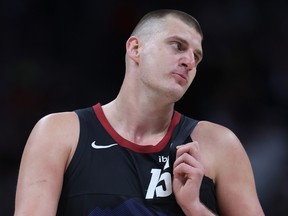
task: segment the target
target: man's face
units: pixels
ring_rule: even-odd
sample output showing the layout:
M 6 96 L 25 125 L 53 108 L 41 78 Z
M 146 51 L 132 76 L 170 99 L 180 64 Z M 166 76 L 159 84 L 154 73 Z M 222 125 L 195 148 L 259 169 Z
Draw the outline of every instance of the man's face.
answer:
M 139 64 L 140 74 L 142 82 L 152 90 L 172 99 L 174 103 L 182 97 L 194 79 L 196 72 L 196 68 L 202 57 L 202 37 L 193 27 L 189 26 L 178 19 L 170 16 L 165 18 L 165 24 L 155 33 L 150 36 L 147 40 L 143 40 L 143 43 L 140 47 L 140 55 Z

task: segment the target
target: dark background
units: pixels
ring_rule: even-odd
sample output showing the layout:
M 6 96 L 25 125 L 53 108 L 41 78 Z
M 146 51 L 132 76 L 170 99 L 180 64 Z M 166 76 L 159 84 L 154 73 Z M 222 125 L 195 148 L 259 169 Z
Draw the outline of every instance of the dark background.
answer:
M 34 125 L 41 117 L 52 112 L 68 111 L 93 105 L 99 101 L 103 104 L 113 99 L 119 90 L 124 74 L 125 41 L 140 17 L 150 10 L 162 8 L 171 8 L 183 10 L 195 16 L 201 24 L 204 34 L 203 48 L 204 52 L 204 60 L 199 66 L 197 75 L 191 87 L 184 97 L 177 105 L 178 111 L 197 119 L 206 119 L 227 126 L 238 135 L 249 155 L 254 171 L 259 198 L 267 215 L 285 215 L 288 210 L 288 176 L 286 167 L 288 163 L 287 151 L 288 69 L 287 56 L 288 40 L 288 4 L 286 0 L 262 1 L 242 0 L 220 1 L 174 1 L 170 0 L 162 1 L 121 1 L 111 0 L 101 1 L 75 0 L 71 1 L 53 0 L 1 0 L 0 9 L 0 136 L 0 216 L 13 215 L 15 192 L 19 165 L 23 149 L 28 136 Z

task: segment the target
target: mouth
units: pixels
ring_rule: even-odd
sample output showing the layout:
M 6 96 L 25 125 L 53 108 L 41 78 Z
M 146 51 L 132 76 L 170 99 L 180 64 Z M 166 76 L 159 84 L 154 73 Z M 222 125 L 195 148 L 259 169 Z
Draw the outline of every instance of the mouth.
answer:
M 181 83 L 185 82 L 186 84 L 188 80 L 188 78 L 185 74 L 181 73 L 174 72 L 173 74 L 172 72 L 172 75 L 175 79 Z

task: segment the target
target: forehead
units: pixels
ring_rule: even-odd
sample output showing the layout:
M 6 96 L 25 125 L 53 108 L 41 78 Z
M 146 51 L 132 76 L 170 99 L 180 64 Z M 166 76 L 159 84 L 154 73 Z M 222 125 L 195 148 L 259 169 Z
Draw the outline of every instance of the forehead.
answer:
M 168 16 L 164 18 L 163 17 L 163 21 L 161 29 L 159 32 L 161 36 L 169 38 L 170 37 L 178 37 L 184 40 L 188 43 L 195 46 L 199 49 L 202 50 L 202 37 L 200 33 L 196 31 L 196 29 L 191 25 L 189 25 L 179 19 L 172 16 Z

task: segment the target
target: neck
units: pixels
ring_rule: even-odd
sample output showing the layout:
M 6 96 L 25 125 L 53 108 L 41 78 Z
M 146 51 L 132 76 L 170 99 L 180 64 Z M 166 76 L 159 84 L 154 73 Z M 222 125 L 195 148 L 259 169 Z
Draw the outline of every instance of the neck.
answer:
M 151 143 L 157 144 L 163 137 L 166 133 L 170 124 L 172 118 L 173 112 L 173 104 L 162 106 L 156 103 L 151 103 L 143 101 L 129 101 L 126 97 L 123 101 L 119 94 L 116 99 L 108 104 L 103 106 L 103 110 L 106 117 L 114 129 L 122 136 L 126 139 L 133 142 L 138 144 Z

